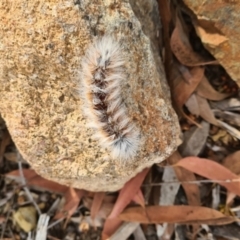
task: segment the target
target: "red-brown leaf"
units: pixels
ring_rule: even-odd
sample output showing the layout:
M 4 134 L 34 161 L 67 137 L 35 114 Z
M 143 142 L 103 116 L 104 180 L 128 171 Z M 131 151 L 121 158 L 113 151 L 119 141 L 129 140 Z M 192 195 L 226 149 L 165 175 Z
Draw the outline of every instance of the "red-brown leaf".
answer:
M 109 218 L 114 218 L 118 216 L 128 204 L 132 201 L 136 194 L 139 190 L 142 183 L 149 170 L 149 168 L 147 168 L 138 174 L 128 182 L 127 182 L 121 190 L 119 194 L 118 198 L 110 215 Z
M 148 224 L 174 223 L 191 224 L 199 224 L 220 225 L 227 224 L 235 221 L 235 218 L 226 216 L 220 212 L 209 208 L 197 206 L 150 206 L 145 208 L 139 207 L 132 207 L 125 210 L 119 215 L 119 218 L 124 221 L 137 222 Z
M 186 194 L 188 201 L 188 203 L 189 205 L 198 206 L 201 204 L 200 197 L 200 193 L 199 188 L 197 185 L 193 184 L 185 184 L 183 183 L 182 185 Z M 177 177 L 180 182 L 195 181 L 196 179 L 196 178 L 193 173 L 185 169 L 179 168 L 175 168 L 175 172 Z M 168 163 L 171 164 L 175 164 L 181 160 L 182 158 L 179 152 L 177 150 L 175 153 L 171 155 L 168 159 Z
M 145 200 L 142 192 L 140 188 L 134 197 L 133 200 L 133 201 L 140 205 L 140 206 L 145 207 Z
M 37 174 L 33 169 L 22 169 L 24 177 L 26 181 L 28 186 L 33 186 L 38 189 L 42 190 L 46 190 L 52 192 L 63 194 L 67 191 L 69 187 L 65 186 L 60 184 L 46 179 Z M 6 176 L 12 178 L 16 180 L 18 180 L 20 179 L 19 170 L 14 170 L 14 171 L 7 173 Z
M 174 87 L 173 92 L 173 96 L 176 102 L 179 107 L 182 107 L 184 104 L 195 90 L 198 85 L 203 77 L 204 71 L 204 69 L 199 67 L 196 67 L 191 70 L 190 70 L 189 74 L 185 76 L 186 79 L 185 80 L 183 79 Z
M 225 187 L 230 191 L 240 196 L 240 186 L 239 177 L 228 169 L 221 165 L 211 160 L 195 157 L 187 157 L 180 160 L 177 164 L 176 162 L 175 167 L 182 167 L 190 171 L 207 178 L 213 180 L 219 181 L 220 180 L 219 184 Z M 238 180 L 236 181 L 233 180 Z
M 109 219 L 109 218 L 105 221 L 104 226 L 102 233 L 102 240 L 106 240 L 107 239 L 119 228 L 122 223 L 123 222 L 119 219 L 117 218 L 113 218 Z
M 76 190 L 70 187 L 68 191 L 66 192 L 64 196 L 65 198 L 65 203 L 63 207 L 54 217 L 54 219 L 59 219 L 63 217 L 65 217 L 69 218 L 75 213 L 76 209 L 77 209 L 82 197 L 84 196 L 85 192 L 84 190 L 80 190 L 79 189 L 77 194 Z M 80 192 L 81 191 L 82 194 L 79 194 Z
M 102 205 L 105 195 L 105 193 L 103 192 L 96 192 L 94 195 L 93 202 L 91 208 L 91 218 L 94 220 L 98 213 Z
M 200 96 L 196 95 L 196 97 L 197 99 L 200 112 L 200 116 L 206 121 L 214 125 L 219 126 L 219 124 L 213 113 L 213 112 L 210 107 L 208 101 L 204 98 L 203 98 Z

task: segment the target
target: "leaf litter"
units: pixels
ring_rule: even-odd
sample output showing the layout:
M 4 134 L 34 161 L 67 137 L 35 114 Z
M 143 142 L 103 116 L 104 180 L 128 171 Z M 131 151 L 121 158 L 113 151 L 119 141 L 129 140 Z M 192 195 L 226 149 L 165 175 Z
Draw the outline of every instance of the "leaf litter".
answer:
M 128 182 L 120 191 L 111 193 L 89 191 L 67 187 L 40 177 L 20 156 L 4 124 L 0 121 L 0 151 L 1 177 L 0 220 L 0 235 L 1 239 L 98 239 L 144 239 L 203 239 L 234 239 L 230 232 L 235 230 L 235 235 L 239 240 L 240 194 L 240 153 L 240 125 L 239 121 L 240 107 L 240 100 L 238 94 L 239 88 L 226 72 L 204 47 L 202 43 L 210 45 L 214 47 L 227 41 L 226 37 L 215 31 L 214 26 L 207 26 L 203 20 L 197 21 L 187 9 L 178 1 L 159 0 L 159 11 L 162 19 L 163 35 L 160 44 L 167 78 L 170 88 L 174 105 L 178 114 L 183 137 L 183 143 L 166 161 L 143 171 Z

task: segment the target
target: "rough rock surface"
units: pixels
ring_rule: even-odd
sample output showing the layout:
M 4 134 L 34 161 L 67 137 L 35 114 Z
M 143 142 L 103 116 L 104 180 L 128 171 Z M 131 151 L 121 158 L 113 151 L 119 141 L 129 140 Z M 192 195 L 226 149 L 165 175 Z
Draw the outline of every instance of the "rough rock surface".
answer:
M 197 25 L 201 27 L 199 34 L 205 47 L 207 48 L 226 70 L 228 73 L 238 84 L 240 87 L 240 49 L 239 45 L 240 33 L 240 5 L 238 0 L 226 1 L 228 0 L 210 0 L 206 1 L 198 0 L 184 0 L 185 4 L 194 12 L 197 18 Z
M 147 1 L 139 1 L 143 4 L 134 4 L 135 11 L 127 0 L 122 1 L 108 0 L 104 1 L 94 0 L 77 1 L 69 0 L 36 0 L 30 1 L 26 0 L 0 1 L 0 94 L 1 98 L 0 111 L 15 143 L 23 156 L 40 175 L 63 184 L 95 191 L 113 191 L 121 188 L 123 184 L 143 169 L 163 160 L 175 150 L 179 142 L 179 130 L 178 119 L 171 106 L 169 93 L 160 59 L 157 54 L 157 47 L 154 43 L 155 35 L 149 36 L 160 26 L 151 25 L 144 33 L 141 26 L 141 17 L 136 17 L 134 12 L 146 12 L 146 19 L 151 19 L 157 7 Z M 94 131 L 85 126 L 87 121 L 83 115 L 82 108 L 83 100 L 78 90 L 80 63 L 87 47 L 96 37 L 111 33 L 122 44 L 124 56 L 127 60 L 125 66 L 128 77 L 126 82 L 122 88 L 122 94 L 129 114 L 141 131 L 141 148 L 134 160 L 123 165 L 112 159 L 106 149 L 102 149 L 92 137 Z

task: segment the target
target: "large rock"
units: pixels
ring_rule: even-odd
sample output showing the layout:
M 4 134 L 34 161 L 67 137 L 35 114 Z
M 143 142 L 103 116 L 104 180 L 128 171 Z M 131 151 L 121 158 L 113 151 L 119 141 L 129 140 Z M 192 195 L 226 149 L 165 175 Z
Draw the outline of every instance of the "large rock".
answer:
M 240 3 L 238 0 L 228 1 L 210 0 L 206 1 L 198 0 L 184 0 L 185 4 L 193 11 L 197 18 L 196 29 L 202 41 L 206 48 L 207 48 L 226 70 L 228 73 L 238 84 L 240 87 L 240 47 L 239 43 L 240 35 Z
M 23 156 L 40 175 L 60 183 L 94 191 L 113 191 L 121 188 L 123 184 L 143 169 L 161 161 L 167 158 L 176 148 L 178 144 L 179 128 L 177 117 L 171 106 L 169 90 L 165 78 L 162 65 L 158 55 L 156 30 L 160 26 L 154 26 L 152 19 L 158 17 L 154 1 L 140 1 L 136 4 L 131 0 L 132 6 L 127 0 L 123 1 L 110 0 L 106 1 L 89 0 L 81 1 L 65 0 L 61 1 L 53 0 L 14 0 L 16 1 L 0 1 L 0 78 L 1 84 L 0 93 L 1 99 L 0 110 L 15 143 Z M 88 47 L 97 37 L 112 34 L 122 45 L 121 53 L 125 59 L 125 72 L 127 79 L 122 84 L 121 94 L 126 106 L 128 115 L 140 131 L 140 148 L 135 157 L 123 164 L 110 156 L 109 150 L 101 147 L 98 142 L 93 138 L 94 130 L 86 126 L 89 120 L 85 116 L 82 110 L 84 100 L 78 88 L 81 84 L 81 61 Z M 152 23 L 149 27 L 145 26 L 143 31 L 140 23 L 145 18 L 134 14 L 146 12 L 145 20 Z

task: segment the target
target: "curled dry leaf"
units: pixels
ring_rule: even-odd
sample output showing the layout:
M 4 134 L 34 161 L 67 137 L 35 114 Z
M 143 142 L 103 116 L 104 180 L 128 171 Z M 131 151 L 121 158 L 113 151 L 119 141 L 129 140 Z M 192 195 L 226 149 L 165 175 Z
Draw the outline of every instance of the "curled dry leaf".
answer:
M 226 93 L 221 93 L 215 90 L 211 85 L 208 80 L 204 75 L 201 81 L 197 87 L 196 89 L 196 93 L 200 96 L 207 99 L 215 101 L 219 101 L 224 99 L 230 96 L 232 94 Z
M 182 167 L 197 174 L 217 182 L 218 183 L 226 188 L 230 191 L 240 196 L 240 181 L 238 176 L 222 165 L 219 164 L 211 160 L 195 157 L 186 157 L 181 160 L 175 164 L 175 167 Z
M 189 42 L 188 37 L 184 31 L 181 23 L 179 19 L 180 18 L 177 18 L 176 23 L 176 25 L 171 37 L 170 42 L 171 47 L 172 51 L 177 58 L 183 65 L 190 66 L 197 66 L 211 64 L 215 64 L 218 62 L 216 61 L 212 61 L 208 62 L 195 52 L 193 50 L 190 43 Z
M 179 107 L 182 107 L 187 100 L 195 90 L 197 86 L 200 82 L 202 78 L 204 73 L 204 69 L 199 67 L 195 67 L 188 72 L 188 74 L 185 73 L 186 80 L 182 79 L 181 80 L 174 88 L 173 91 L 173 96 L 175 100 L 175 101 Z M 188 71 L 187 69 L 184 71 Z
M 140 207 L 134 207 L 128 208 L 121 213 L 119 217 L 122 221 L 137 222 L 147 224 L 173 223 L 190 224 L 199 224 L 220 225 L 227 224 L 235 221 L 235 218 L 226 216 L 220 212 L 209 208 L 197 206 L 187 206 L 181 205 L 183 206 L 149 206 L 144 209 Z

